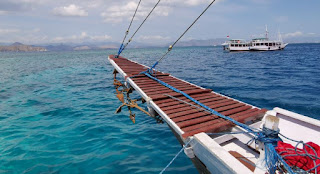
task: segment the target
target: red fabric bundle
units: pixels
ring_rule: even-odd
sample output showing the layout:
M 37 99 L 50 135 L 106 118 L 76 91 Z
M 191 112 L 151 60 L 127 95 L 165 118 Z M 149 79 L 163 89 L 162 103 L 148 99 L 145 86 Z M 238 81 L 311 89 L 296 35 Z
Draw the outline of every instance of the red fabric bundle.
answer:
M 290 144 L 285 143 L 281 141 L 278 141 L 277 145 L 276 150 L 283 158 L 287 163 L 290 166 L 296 166 L 306 171 L 315 167 L 314 162 L 311 158 L 307 156 L 302 156 L 307 153 L 302 149 L 297 148 L 297 152 L 295 151 L 295 147 Z M 320 157 L 320 146 L 314 143 L 310 142 L 309 142 L 305 144 L 310 145 L 308 146 L 304 146 L 308 154 L 313 155 Z M 320 160 L 318 158 L 316 161 L 316 165 L 320 164 Z M 320 167 L 316 168 L 317 172 L 320 172 Z M 313 170 L 309 172 L 315 173 L 315 170 Z M 310 146 L 315 150 L 315 152 L 309 147 Z M 293 156 L 285 156 L 287 155 L 295 155 Z M 296 154 L 300 154 L 301 155 L 296 155 Z

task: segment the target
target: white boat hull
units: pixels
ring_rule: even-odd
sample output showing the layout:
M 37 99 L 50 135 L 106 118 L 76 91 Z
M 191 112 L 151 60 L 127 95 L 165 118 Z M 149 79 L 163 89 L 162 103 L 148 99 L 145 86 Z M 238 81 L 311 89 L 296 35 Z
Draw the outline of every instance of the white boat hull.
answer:
M 279 46 L 255 46 L 249 47 L 249 50 L 254 51 L 271 51 L 280 50 L 284 49 L 287 45 L 288 44 L 283 44 Z
M 230 51 L 269 51 L 282 50 L 289 44 L 285 43 L 287 44 L 282 44 L 278 46 L 256 46 L 240 47 L 233 47 L 229 45 L 224 45 L 224 49 Z
M 193 136 L 190 144 L 192 148 L 194 155 L 204 164 L 206 169 L 211 173 L 241 173 L 246 174 L 267 173 L 256 166 L 259 161 L 259 155 L 258 146 L 253 142 L 247 145 L 248 141 L 254 137 L 249 134 L 227 134 L 214 137 L 211 137 L 205 133 L 200 133 Z M 310 141 L 320 145 L 320 121 L 301 115 L 279 108 L 272 109 L 280 120 L 279 125 L 280 133 L 285 135 L 290 138 L 306 142 Z M 253 164 L 251 169 L 237 158 L 232 155 L 230 151 L 234 151 L 243 156 L 243 158 Z M 259 121 L 250 125 L 250 126 L 258 129 L 263 121 Z M 230 132 L 238 132 L 243 129 L 239 127 L 233 127 Z M 284 143 L 288 143 L 295 145 L 296 143 L 283 138 Z

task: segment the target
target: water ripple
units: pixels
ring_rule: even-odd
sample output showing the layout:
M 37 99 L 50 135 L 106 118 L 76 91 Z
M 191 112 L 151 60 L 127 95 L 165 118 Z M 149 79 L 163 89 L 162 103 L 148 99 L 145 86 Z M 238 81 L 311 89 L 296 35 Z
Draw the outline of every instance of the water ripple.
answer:
M 114 94 L 112 83 L 112 66 L 104 63 L 108 55 L 114 52 L 92 51 L 53 53 L 5 53 L 0 55 L 1 64 L 0 93 L 0 173 L 159 173 L 181 148 L 171 131 L 165 124 L 156 124 L 154 120 L 137 111 L 136 124 L 132 124 L 125 109 L 121 114 L 114 114 L 115 110 L 120 104 Z M 319 57 L 319 45 L 289 45 L 286 50 L 277 52 L 235 53 L 225 53 L 219 48 L 206 47 L 186 48 L 177 48 L 160 64 L 158 68 L 186 80 L 257 106 L 270 109 L 277 106 L 319 119 L 320 108 L 319 77 L 320 71 L 317 64 Z M 127 50 L 124 55 L 146 65 L 152 65 L 156 59 L 165 49 L 152 49 L 135 49 Z M 166 173 L 196 173 L 196 169 L 185 155 L 180 155 Z M 302 51 L 309 48 L 308 52 Z

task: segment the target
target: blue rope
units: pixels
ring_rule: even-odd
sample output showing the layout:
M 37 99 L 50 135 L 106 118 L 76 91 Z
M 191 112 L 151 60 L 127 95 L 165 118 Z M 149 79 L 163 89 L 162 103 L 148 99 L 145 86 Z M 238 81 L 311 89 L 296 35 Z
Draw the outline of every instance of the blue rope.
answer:
M 293 174 L 295 174 L 294 173 L 291 168 L 277 152 L 276 153 L 275 146 L 271 143 L 265 143 L 265 159 L 269 172 L 273 174 L 276 170 L 278 160 L 279 161 L 283 164 L 288 173 Z
M 149 74 L 153 75 L 154 73 L 153 69 L 158 65 L 159 61 L 156 61 L 152 67 L 147 70 L 149 73 Z
M 139 73 L 138 75 L 139 75 L 143 74 L 159 83 L 164 86 L 172 90 L 181 94 L 193 102 L 197 104 L 205 109 L 211 113 L 232 122 L 233 123 L 239 126 L 249 132 L 255 135 L 255 140 L 261 142 L 265 144 L 265 155 L 267 167 L 270 173 L 275 173 L 278 161 L 279 162 L 280 161 L 284 166 L 290 174 L 294 174 L 294 173 L 290 167 L 278 153 L 276 152 L 274 147 L 276 146 L 278 141 L 283 141 L 278 137 L 279 131 L 275 131 L 270 129 L 264 128 L 263 131 L 258 131 L 254 128 L 252 128 L 245 124 L 239 122 L 229 117 L 223 115 L 200 102 L 196 100 L 184 92 L 168 84 L 153 76 L 154 71 L 152 70 L 156 67 L 155 66 L 160 62 L 156 61 L 153 66 L 147 70 Z M 168 165 L 161 173 L 169 166 L 172 162 L 168 164 Z M 137 76 L 136 74 L 135 76 L 131 76 L 133 77 Z
M 124 48 L 124 44 L 121 44 L 119 50 L 118 51 L 118 55 L 120 55 Z
M 253 140 L 262 142 L 265 146 L 265 159 L 268 170 L 271 174 L 275 173 L 277 169 L 277 165 L 279 162 L 283 164 L 288 173 L 293 174 L 295 174 L 294 173 L 291 168 L 285 161 L 281 156 L 281 155 L 276 152 L 275 148 L 277 145 L 278 140 L 279 141 L 283 141 L 279 137 L 279 131 L 280 130 L 276 131 L 263 127 L 263 128 L 262 132 L 254 128 L 252 128 L 245 124 L 239 122 L 229 117 L 225 116 L 214 110 L 205 105 L 197 100 L 196 100 L 184 92 L 168 84 L 153 76 L 154 74 L 154 68 L 158 65 L 159 61 L 156 61 L 151 68 L 150 68 L 145 71 L 143 71 L 136 75 L 129 77 L 133 78 L 139 75 L 143 74 L 164 86 L 176 92 L 181 94 L 193 102 L 197 104 L 202 107 L 210 113 L 225 119 L 239 126 L 249 132 L 243 132 L 247 134 L 251 133 L 255 135 L 255 136 L 251 141 Z M 176 156 L 166 167 L 161 173 L 166 169 L 181 152 L 179 152 Z M 316 168 L 320 166 L 318 166 L 313 167 Z
M 184 92 L 179 90 L 168 84 L 154 77 L 150 74 L 149 73 L 144 71 L 144 72 L 141 73 L 144 74 L 150 78 L 156 81 L 166 87 L 170 89 L 183 95 L 190 100 L 204 108 L 209 111 L 213 114 L 230 121 L 235 124 L 241 127 L 251 133 L 258 135 L 253 129 L 248 126 L 237 121 L 229 117 L 227 117 L 212 109 L 198 101 L 193 98 Z M 157 63 L 156 61 L 155 66 Z M 150 69 L 149 70 L 150 72 Z

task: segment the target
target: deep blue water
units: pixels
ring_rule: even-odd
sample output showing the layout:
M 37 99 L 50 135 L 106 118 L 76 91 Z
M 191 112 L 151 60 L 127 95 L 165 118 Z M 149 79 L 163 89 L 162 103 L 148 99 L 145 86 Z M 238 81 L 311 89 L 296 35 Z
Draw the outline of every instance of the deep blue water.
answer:
M 112 85 L 112 66 L 107 63 L 107 56 L 116 50 L 108 51 L 51 52 L 41 53 L 0 53 L 0 173 L 159 173 L 181 148 L 178 142 L 166 124 L 156 124 L 154 120 L 136 110 L 136 124 L 132 124 L 125 109 L 121 114 L 113 114 L 120 103 L 114 95 L 115 91 Z M 233 53 L 223 52 L 220 47 L 206 47 L 176 48 L 165 60 L 158 65 L 158 69 L 172 74 L 180 78 L 259 107 L 270 109 L 274 107 L 281 107 L 320 120 L 320 44 L 291 44 L 284 51 L 266 52 L 247 52 Z M 154 48 L 150 49 L 129 49 L 124 51 L 124 56 L 144 64 L 151 65 L 163 54 L 166 48 Z M 180 155 L 169 168 L 167 173 L 197 173 L 196 169 L 185 155 Z

